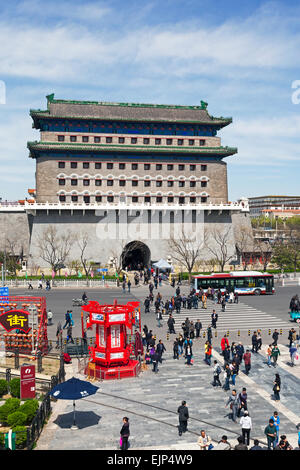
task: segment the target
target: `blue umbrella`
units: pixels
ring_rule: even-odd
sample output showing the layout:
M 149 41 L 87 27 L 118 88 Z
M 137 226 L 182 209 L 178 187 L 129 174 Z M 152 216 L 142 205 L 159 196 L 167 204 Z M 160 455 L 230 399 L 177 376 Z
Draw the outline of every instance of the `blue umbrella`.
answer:
M 72 428 L 74 429 L 77 428 L 75 420 L 75 400 L 81 399 L 88 396 L 92 395 L 96 393 L 99 387 L 97 387 L 86 381 L 81 380 L 74 377 L 55 386 L 49 393 L 54 398 L 58 399 L 73 400 L 73 413 L 74 419 Z

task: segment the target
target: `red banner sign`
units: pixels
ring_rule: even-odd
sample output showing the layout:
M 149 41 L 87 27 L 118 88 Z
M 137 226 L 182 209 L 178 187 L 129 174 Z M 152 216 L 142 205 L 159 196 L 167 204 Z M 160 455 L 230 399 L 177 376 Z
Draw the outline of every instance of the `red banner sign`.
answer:
M 23 365 L 21 366 L 20 375 L 20 398 L 22 399 L 31 398 L 35 398 L 36 393 L 35 380 L 35 365 Z

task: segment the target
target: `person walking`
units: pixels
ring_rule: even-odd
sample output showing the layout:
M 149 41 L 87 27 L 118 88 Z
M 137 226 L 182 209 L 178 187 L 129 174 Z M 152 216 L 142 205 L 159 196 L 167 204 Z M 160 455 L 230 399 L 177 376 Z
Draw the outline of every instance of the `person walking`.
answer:
M 182 356 L 183 352 L 183 349 L 184 341 L 183 337 L 180 333 L 178 340 L 178 348 L 179 356 Z
M 56 339 L 57 337 L 56 345 L 56 349 L 62 348 L 62 337 L 63 333 L 62 329 L 61 322 L 58 322 L 56 333 Z
M 128 294 L 129 292 L 130 294 L 131 284 L 130 278 L 127 283 L 128 290 Z
M 210 344 L 212 344 L 212 333 L 211 326 L 210 324 L 207 328 L 207 338 Z
M 173 344 L 173 359 L 175 359 L 179 360 L 179 351 L 178 338 L 176 338 Z
M 173 318 L 172 314 L 170 314 L 168 319 L 167 324 L 169 329 L 169 333 L 171 334 L 175 334 L 175 330 L 174 327 L 175 323 L 175 319 Z
M 69 309 L 65 315 L 65 323 L 63 327 L 64 330 L 68 325 L 72 324 L 71 323 L 71 319 L 70 312 Z
M 246 444 L 248 447 L 250 443 L 250 434 L 252 427 L 252 422 L 251 418 L 248 413 L 248 411 L 245 411 L 244 414 L 245 415 L 241 417 L 240 422 L 241 428 L 242 430 L 243 444 Z
M 167 350 L 166 349 L 161 339 L 160 339 L 156 347 L 156 351 L 158 355 L 158 359 L 161 364 L 162 364 L 162 357 L 163 353 Z
M 247 349 L 245 355 L 244 353 L 243 358 L 245 366 L 245 371 L 246 375 L 248 375 L 250 371 L 251 367 L 251 354 L 249 350 L 250 349 Z
M 267 348 L 266 352 L 267 356 L 267 363 L 268 367 L 271 367 L 271 363 L 272 351 L 272 345 L 270 344 Z
M 232 364 L 230 365 L 232 381 L 232 385 L 235 386 L 235 383 L 236 377 L 238 374 L 238 372 L 239 368 L 237 363 L 236 362 L 232 362 Z
M 266 436 L 267 437 L 268 449 L 269 450 L 273 449 L 274 451 L 277 436 L 277 432 L 275 427 L 273 419 L 271 419 L 270 418 L 269 423 L 265 428 L 264 433 Z
M 279 401 L 280 399 L 281 381 L 280 375 L 277 373 L 276 375 L 275 373 L 275 378 L 273 384 L 273 389 L 275 400 L 275 401 Z
M 73 345 L 74 343 L 74 341 L 72 335 L 72 326 L 70 323 L 67 329 L 67 342 L 68 344 L 70 340 Z
M 242 408 L 244 412 L 244 415 L 247 410 L 248 412 L 247 403 L 247 392 L 245 386 L 240 393 L 239 396 L 239 407 L 237 416 L 240 417 L 241 412 Z
M 277 445 L 278 444 L 279 436 L 280 419 L 277 411 L 275 410 L 270 418 L 271 419 L 273 420 L 276 430 L 277 433 L 276 440 L 275 444 Z
M 182 402 L 181 406 L 179 406 L 177 411 L 179 415 L 179 436 L 180 436 L 187 431 L 187 426 L 189 417 L 189 413 L 188 408 L 186 404 L 186 401 L 182 401 Z
M 229 342 L 226 334 L 226 332 L 221 340 L 221 347 L 222 353 L 223 355 L 225 348 L 229 346 Z
M 147 297 L 144 302 L 145 309 L 145 313 L 150 313 L 150 301 L 149 297 Z
M 207 450 L 209 450 L 212 446 L 212 441 L 210 436 L 206 434 L 205 430 L 201 430 L 200 436 L 199 437 L 197 443 L 202 451 Z
M 272 349 L 271 356 L 273 360 L 273 366 L 275 367 L 277 366 L 278 356 L 280 355 L 280 351 L 276 343 Z
M 279 333 L 277 329 L 275 329 L 272 336 L 273 342 L 272 344 L 273 346 L 277 346 L 278 339 L 279 335 Z
M 257 331 L 257 338 L 256 351 L 257 353 L 260 349 L 261 351 L 262 345 L 262 340 L 261 331 L 259 328 Z
M 257 333 L 258 332 L 254 331 L 251 339 L 252 341 L 252 353 L 257 352 Z
M 296 337 L 296 332 L 294 328 L 292 328 L 289 330 L 288 337 L 289 343 L 289 347 L 291 347 L 292 343 L 295 343 L 297 338 Z
M 187 361 L 186 364 L 190 366 L 191 365 L 192 355 L 192 340 L 188 337 L 187 337 L 184 343 L 185 351 L 185 356 Z
M 121 451 L 122 450 L 127 450 L 128 448 L 128 440 L 130 435 L 129 422 L 129 418 L 127 417 L 123 417 L 123 425 L 120 431 L 121 438 L 120 436 Z
M 230 346 L 229 345 L 224 349 L 223 353 L 224 363 L 224 370 L 227 363 L 228 365 L 230 361 L 230 356 L 231 352 L 230 350 Z
M 292 342 L 290 347 L 289 350 L 291 361 L 291 366 L 292 368 L 295 364 L 294 362 L 297 356 L 297 349 L 296 344 Z
M 243 443 L 243 437 L 239 435 L 237 439 L 238 443 L 239 444 L 235 445 L 234 450 L 238 450 L 239 451 L 244 450 L 248 450 L 247 445 Z
M 199 338 L 201 331 L 202 328 L 202 324 L 200 320 L 198 319 L 195 324 L 196 338 Z
M 150 354 L 151 356 L 153 367 L 152 372 L 156 373 L 158 372 L 158 368 L 159 356 L 156 350 L 153 347 L 153 353 L 152 355 L 150 350 Z
M 217 361 L 218 360 L 214 360 L 213 378 L 213 386 L 222 386 L 221 382 L 220 381 L 219 376 L 221 372 L 221 368 Z
M 237 422 L 236 421 L 239 405 L 239 399 L 235 389 L 233 389 L 231 394 L 225 406 L 226 408 L 229 404 L 231 412 L 230 414 L 233 422 Z
M 211 316 L 212 322 L 211 320 L 212 326 L 215 330 L 217 326 L 218 315 L 214 309 L 213 312 Z
M 225 365 L 224 377 L 225 381 L 225 382 L 223 386 L 224 391 L 226 391 L 230 390 L 230 383 L 231 371 L 227 362 Z
M 211 343 L 208 341 L 206 341 L 205 346 L 205 357 L 204 362 L 205 360 L 206 364 L 210 366 L 211 364 L 212 348 Z
M 252 450 L 263 450 L 263 448 L 259 445 L 259 441 L 258 439 L 254 439 L 254 443 L 253 441 L 254 445 L 249 449 Z
M 158 307 L 156 314 L 157 321 L 157 325 L 159 328 L 163 325 L 161 325 L 162 316 L 161 311 Z

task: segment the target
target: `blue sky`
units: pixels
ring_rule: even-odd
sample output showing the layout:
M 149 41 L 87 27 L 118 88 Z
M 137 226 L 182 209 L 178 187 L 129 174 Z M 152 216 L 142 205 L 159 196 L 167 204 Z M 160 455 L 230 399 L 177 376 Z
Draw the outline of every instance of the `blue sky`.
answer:
M 12 0 L 8 3 L 1 2 L 0 9 L 0 95 L 5 85 L 6 103 L 0 105 L 0 194 L 3 199 L 18 199 L 27 196 L 27 188 L 34 187 L 35 162 L 28 158 L 27 141 L 39 139 L 39 133 L 33 129 L 29 113 L 30 108 L 46 109 L 46 95 L 55 92 L 55 98 L 110 101 L 197 105 L 202 100 L 208 102 L 208 111 L 215 116 L 232 116 L 233 124 L 219 132 L 223 145 L 238 146 L 238 154 L 225 160 L 228 164 L 229 196 L 232 201 L 243 196 L 274 194 L 300 195 L 300 104 L 292 96 L 298 90 L 291 87 L 300 77 L 299 62 L 300 44 L 300 4 L 293 0 L 282 2 L 201 0 L 105 1 Z

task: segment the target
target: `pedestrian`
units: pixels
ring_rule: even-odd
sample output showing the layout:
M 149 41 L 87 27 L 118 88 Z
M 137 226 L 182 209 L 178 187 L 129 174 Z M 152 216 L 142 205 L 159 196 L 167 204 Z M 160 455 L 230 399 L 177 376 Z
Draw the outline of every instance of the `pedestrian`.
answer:
M 237 439 L 238 443 L 234 448 L 234 450 L 239 450 L 237 451 L 244 450 L 248 450 L 247 445 L 243 443 L 243 437 L 241 436 L 240 435 Z
M 43 289 L 43 286 L 42 281 L 40 278 L 38 285 L 38 289 Z
M 233 422 L 237 422 L 236 421 L 239 405 L 239 401 L 238 396 L 235 389 L 233 389 L 231 394 L 225 406 L 226 408 L 229 404 L 230 406 L 231 413 L 230 414 Z
M 33 287 L 30 281 L 28 284 L 28 290 L 33 290 Z
M 224 349 L 223 353 L 224 363 L 224 369 L 227 363 L 228 365 L 230 361 L 230 356 L 231 350 L 230 352 L 230 347 L 229 345 Z
M 273 384 L 273 389 L 275 400 L 275 401 L 279 401 L 280 399 L 281 381 L 280 375 L 277 373 L 276 375 L 275 373 L 275 378 Z
M 240 417 L 241 411 L 243 409 L 245 415 L 245 411 L 247 411 L 248 410 L 247 405 L 247 392 L 245 386 L 240 393 L 239 396 L 239 408 L 237 416 Z
M 275 367 L 277 366 L 278 356 L 280 355 L 280 351 L 277 345 L 274 345 L 272 349 L 271 356 L 273 360 L 273 366 Z
M 179 436 L 180 436 L 187 431 L 187 427 L 189 416 L 188 408 L 186 404 L 186 401 L 182 401 L 182 402 L 181 406 L 179 406 L 177 411 L 179 415 Z
M 291 365 L 292 367 L 296 364 L 294 362 L 298 355 L 297 352 L 297 348 L 295 343 L 291 343 L 291 345 L 289 349 L 290 356 L 291 360 Z
M 289 330 L 288 338 L 289 342 L 289 347 L 291 347 L 292 343 L 294 343 L 295 342 L 297 338 L 296 337 L 296 332 L 294 328 L 291 328 L 291 330 Z
M 145 313 L 150 313 L 150 301 L 149 297 L 147 297 L 144 302 L 145 309 Z
M 243 358 L 244 352 L 245 352 L 244 347 L 242 343 L 243 342 L 239 342 L 239 343 L 236 347 L 236 352 L 239 359 L 239 363 L 241 363 Z
M 202 326 L 202 324 L 200 320 L 198 319 L 195 324 L 196 336 L 196 338 L 199 338 L 201 332 Z
M 127 283 L 128 291 L 130 294 L 131 284 L 130 278 Z
M 157 321 L 157 325 L 159 328 L 163 325 L 161 325 L 162 315 L 160 309 L 158 309 L 156 315 Z
M 159 355 L 155 349 L 154 348 L 150 351 L 150 355 L 152 359 L 153 369 L 151 370 L 155 373 L 157 373 L 159 369 L 158 370 Z M 152 351 L 152 355 L 151 353 Z
M 178 338 L 176 338 L 173 344 L 173 359 L 178 359 L 179 361 L 179 351 L 178 342 Z
M 65 323 L 63 327 L 64 330 L 69 324 L 70 326 L 71 322 L 70 312 L 69 309 L 65 315 Z
M 259 328 L 257 331 L 257 337 L 256 352 L 258 352 L 262 347 L 262 340 L 261 331 Z
M 221 302 L 222 312 L 225 312 L 226 306 L 226 301 L 224 295 Z
M 254 445 L 249 449 L 252 450 L 263 450 L 263 448 L 259 445 L 259 441 L 258 439 L 254 439 Z
M 56 333 L 57 342 L 56 343 L 56 349 L 59 349 L 57 348 L 62 347 L 62 332 L 63 334 L 62 329 L 61 322 L 58 322 Z
M 183 352 L 184 339 L 182 335 L 180 333 L 178 340 L 178 348 L 179 356 L 182 356 Z
M 193 365 L 191 364 L 192 356 L 192 340 L 188 337 L 187 337 L 184 343 L 185 351 L 185 356 L 187 361 L 186 364 L 189 365 Z
M 230 383 L 231 371 L 227 362 L 225 365 L 224 377 L 225 381 L 225 382 L 223 386 L 224 391 L 230 390 Z
M 168 319 L 167 324 L 169 329 L 169 333 L 171 334 L 175 334 L 175 328 L 174 330 L 175 321 L 172 315 L 173 314 L 170 314 Z
M 213 386 L 222 386 L 221 382 L 220 381 L 219 376 L 221 372 L 221 368 L 217 361 L 218 360 L 214 360 L 213 378 Z
M 47 317 L 47 325 L 49 326 L 53 324 L 53 314 L 51 310 L 48 310 Z
M 255 352 L 256 354 L 257 350 L 257 333 L 255 330 L 254 332 L 251 339 L 252 341 L 252 352 Z
M 204 361 L 210 366 L 211 364 L 212 348 L 211 343 L 208 341 L 206 341 L 205 346 L 205 357 Z
M 162 362 L 162 357 L 163 353 L 167 350 L 166 349 L 161 339 L 160 339 L 156 347 L 156 351 L 158 355 L 158 359 L 161 364 Z
M 210 436 L 206 434 L 205 430 L 201 430 L 200 436 L 199 436 L 197 444 L 199 445 L 201 451 L 202 450 L 210 450 L 212 447 L 213 449 L 211 437 Z
M 266 435 L 267 439 L 268 446 L 268 450 L 271 450 L 271 447 L 274 451 L 276 441 L 277 433 L 274 423 L 273 419 L 271 419 L 270 418 L 269 423 L 265 428 L 264 433 Z
M 123 279 L 122 286 L 123 293 L 125 293 L 126 287 L 126 281 L 124 280 Z
M 238 364 L 236 362 L 232 362 L 232 364 L 230 366 L 231 371 L 232 385 L 235 386 L 236 377 L 238 374 L 238 369 L 239 371 Z
M 74 343 L 74 341 L 72 335 L 72 326 L 70 323 L 67 329 L 67 342 L 68 344 L 70 340 L 73 345 Z
M 227 439 L 228 439 L 226 435 L 223 435 L 221 439 L 218 443 L 214 448 L 214 450 L 231 450 L 231 445 L 228 441 Z
M 246 444 L 248 447 L 250 443 L 250 434 L 252 427 L 252 422 L 251 418 L 248 413 L 248 411 L 245 411 L 244 414 L 245 415 L 241 417 L 240 422 L 240 423 L 242 430 L 243 444 Z
M 274 411 L 273 415 L 269 418 L 273 420 L 276 430 L 277 434 L 276 439 L 276 444 L 278 444 L 279 435 L 280 419 L 277 411 Z
M 271 363 L 272 351 L 272 345 L 270 344 L 267 348 L 266 352 L 267 356 L 267 363 L 268 367 L 271 367 Z
M 207 338 L 210 344 L 212 344 L 212 334 L 211 327 L 210 324 L 207 328 Z
M 235 292 L 234 295 L 234 303 L 238 303 L 239 301 L 239 297 L 238 292 Z
M 273 342 L 272 344 L 273 346 L 277 346 L 278 339 L 279 335 L 279 333 L 277 329 L 275 329 L 272 336 Z
M 229 342 L 226 334 L 226 332 L 221 340 L 221 344 L 222 354 L 223 354 L 225 349 L 229 346 Z
M 214 309 L 213 312 L 211 316 L 212 322 L 212 327 L 216 329 L 217 325 L 218 315 Z
M 245 366 L 245 371 L 246 375 L 248 375 L 250 371 L 251 367 L 251 354 L 248 348 L 246 351 L 246 352 L 243 357 L 244 362 Z
M 120 440 L 121 450 L 127 450 L 128 448 L 128 440 L 130 435 L 129 422 L 129 418 L 127 417 L 123 417 L 123 425 L 120 431 L 120 436 L 121 434 Z
M 46 290 L 50 291 L 49 290 L 51 289 L 50 280 L 47 279 L 46 282 Z

